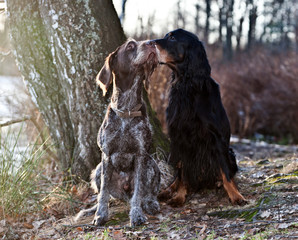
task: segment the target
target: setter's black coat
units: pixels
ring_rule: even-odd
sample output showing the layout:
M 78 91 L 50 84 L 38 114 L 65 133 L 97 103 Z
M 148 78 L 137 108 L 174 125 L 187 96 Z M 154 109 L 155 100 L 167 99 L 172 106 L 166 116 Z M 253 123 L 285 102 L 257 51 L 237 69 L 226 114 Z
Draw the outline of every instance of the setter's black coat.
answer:
M 230 137 L 230 124 L 221 100 L 219 85 L 211 78 L 211 70 L 203 44 L 199 40 L 194 34 L 181 29 L 178 29 L 169 33 L 162 39 L 153 40 L 156 46 L 160 63 L 168 65 L 173 71 L 169 99 L 169 104 L 166 113 L 169 136 L 171 141 L 171 149 L 169 161 L 173 166 L 179 169 L 180 177 L 188 188 L 192 190 L 212 185 L 221 178 L 223 173 L 229 183 L 232 180 L 238 169 L 235 157 L 233 150 L 229 147 Z

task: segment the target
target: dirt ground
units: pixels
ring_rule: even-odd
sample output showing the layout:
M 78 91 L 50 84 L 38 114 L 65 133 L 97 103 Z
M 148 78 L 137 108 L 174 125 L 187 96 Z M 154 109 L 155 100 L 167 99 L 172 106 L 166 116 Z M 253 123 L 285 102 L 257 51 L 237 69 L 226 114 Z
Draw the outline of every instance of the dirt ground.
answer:
M 134 228 L 129 227 L 129 204 L 116 200 L 110 200 L 110 219 L 106 226 L 97 228 L 92 225 L 92 217 L 85 219 L 84 222 L 74 223 L 72 216 L 60 218 L 57 214 L 47 215 L 46 219 L 39 218 L 33 220 L 30 226 L 22 224 L 11 226 L 4 239 L 138 239 L 270 239 L 298 239 L 298 146 L 283 146 L 245 140 L 234 142 L 232 146 L 236 152 L 240 170 L 237 176 L 237 180 L 240 191 L 248 201 L 247 205 L 239 207 L 231 205 L 225 192 L 222 187 L 215 189 L 203 190 L 188 197 L 186 204 L 180 208 L 173 208 L 161 202 L 161 212 L 156 216 L 148 216 L 148 221 L 142 226 Z M 86 200 L 91 203 L 96 200 L 96 195 L 90 194 Z

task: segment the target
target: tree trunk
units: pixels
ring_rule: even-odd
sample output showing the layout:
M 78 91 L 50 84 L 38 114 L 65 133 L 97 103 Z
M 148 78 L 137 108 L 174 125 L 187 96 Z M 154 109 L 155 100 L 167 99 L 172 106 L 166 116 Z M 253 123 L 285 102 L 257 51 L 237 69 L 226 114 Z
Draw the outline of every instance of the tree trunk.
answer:
M 199 22 L 200 10 L 200 6 L 199 4 L 195 4 L 196 11 L 195 20 L 195 31 L 196 35 L 200 36 L 199 35 L 200 31 L 200 28 L 201 30 Z
M 205 0 L 206 6 L 206 14 L 205 29 L 204 34 L 205 42 L 208 43 L 209 36 L 210 24 L 211 7 L 211 0 Z
M 239 23 L 238 30 L 236 38 L 236 42 L 237 42 L 236 46 L 236 50 L 239 51 L 240 51 L 240 45 L 242 34 L 243 27 L 244 17 L 241 17 Z
M 298 51 L 298 11 L 295 11 L 295 19 L 294 17 L 296 24 L 294 24 L 295 34 L 295 48 L 297 53 Z
M 257 8 L 258 7 L 254 6 L 253 1 L 250 1 L 251 7 L 251 9 L 249 11 L 249 24 L 248 37 L 247 46 L 247 50 L 251 50 L 250 49 L 253 45 L 255 41 L 255 32 L 256 26 L 257 12 Z
M 227 60 L 231 60 L 233 56 L 232 40 L 233 32 L 233 28 L 232 30 L 233 24 L 233 16 L 234 4 L 234 0 L 225 0 L 224 3 L 226 4 L 225 15 L 225 19 L 224 24 L 226 27 L 226 40 L 224 46 L 224 58 Z
M 184 15 L 181 8 L 181 0 L 178 0 L 177 3 L 177 9 L 176 16 L 174 16 L 174 27 L 177 28 L 185 28 L 186 23 Z
M 121 7 L 122 11 L 120 17 L 119 17 L 122 24 L 123 24 L 124 20 L 125 20 L 126 6 L 127 0 L 122 0 L 122 9 Z
M 219 38 L 218 39 L 219 43 L 222 43 L 223 41 L 223 22 L 224 24 L 223 15 L 224 7 L 220 7 L 219 10 L 219 16 L 218 14 L 219 22 L 219 26 L 218 30 L 219 34 Z
M 107 55 L 126 40 L 125 36 L 111 0 L 67 0 L 63 1 L 47 0 L 29 0 L 25 1 L 11 0 L 7 2 L 12 42 L 17 63 L 34 101 L 42 113 L 56 147 L 61 169 L 65 171 L 71 169 L 71 173 L 84 179 L 88 179 L 90 172 L 100 161 L 100 152 L 97 146 L 97 133 L 103 119 L 109 98 L 103 98 L 101 93 L 95 82 L 96 75 L 102 66 Z M 157 123 L 155 130 L 159 136 L 158 141 L 167 141 L 161 134 L 161 130 Z

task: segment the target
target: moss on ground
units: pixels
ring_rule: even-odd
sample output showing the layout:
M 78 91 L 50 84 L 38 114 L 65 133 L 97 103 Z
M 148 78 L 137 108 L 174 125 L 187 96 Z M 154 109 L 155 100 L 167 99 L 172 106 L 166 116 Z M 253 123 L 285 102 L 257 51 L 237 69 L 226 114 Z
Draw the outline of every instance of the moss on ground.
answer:
M 209 212 L 208 215 L 211 216 L 217 216 L 223 218 L 234 219 L 238 218 L 243 219 L 248 222 L 251 222 L 257 218 L 260 211 L 265 205 L 270 205 L 274 198 L 274 194 L 265 194 L 267 195 L 261 197 L 254 205 L 244 209 L 232 209 L 221 211 L 217 211 Z
M 125 212 L 121 212 L 115 213 L 105 225 L 106 226 L 120 225 L 121 224 L 124 222 L 130 221 L 129 220 L 129 215 L 127 211 L 123 211 Z

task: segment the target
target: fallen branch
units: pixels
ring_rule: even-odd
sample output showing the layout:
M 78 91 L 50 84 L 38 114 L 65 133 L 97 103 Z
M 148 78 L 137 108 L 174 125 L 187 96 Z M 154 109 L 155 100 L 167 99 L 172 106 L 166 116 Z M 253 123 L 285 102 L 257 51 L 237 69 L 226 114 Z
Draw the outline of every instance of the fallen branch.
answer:
M 13 124 L 22 122 L 27 121 L 32 119 L 33 118 L 29 116 L 25 116 L 25 117 L 17 119 L 12 120 L 2 123 L 0 123 L 0 128 L 3 127 L 8 126 Z
M 100 226 L 89 224 L 80 224 L 68 225 L 62 224 L 61 226 L 65 227 L 66 228 L 83 228 L 98 229 L 102 229 L 119 230 L 125 229 L 128 230 L 133 230 L 134 228 L 127 225 L 121 226 L 122 227 L 108 226 Z
M 106 227 L 95 226 L 97 225 L 86 224 L 82 224 L 68 225 L 62 224 L 61 226 L 68 228 L 86 228 L 84 227 L 91 228 L 103 228 L 103 229 Z

